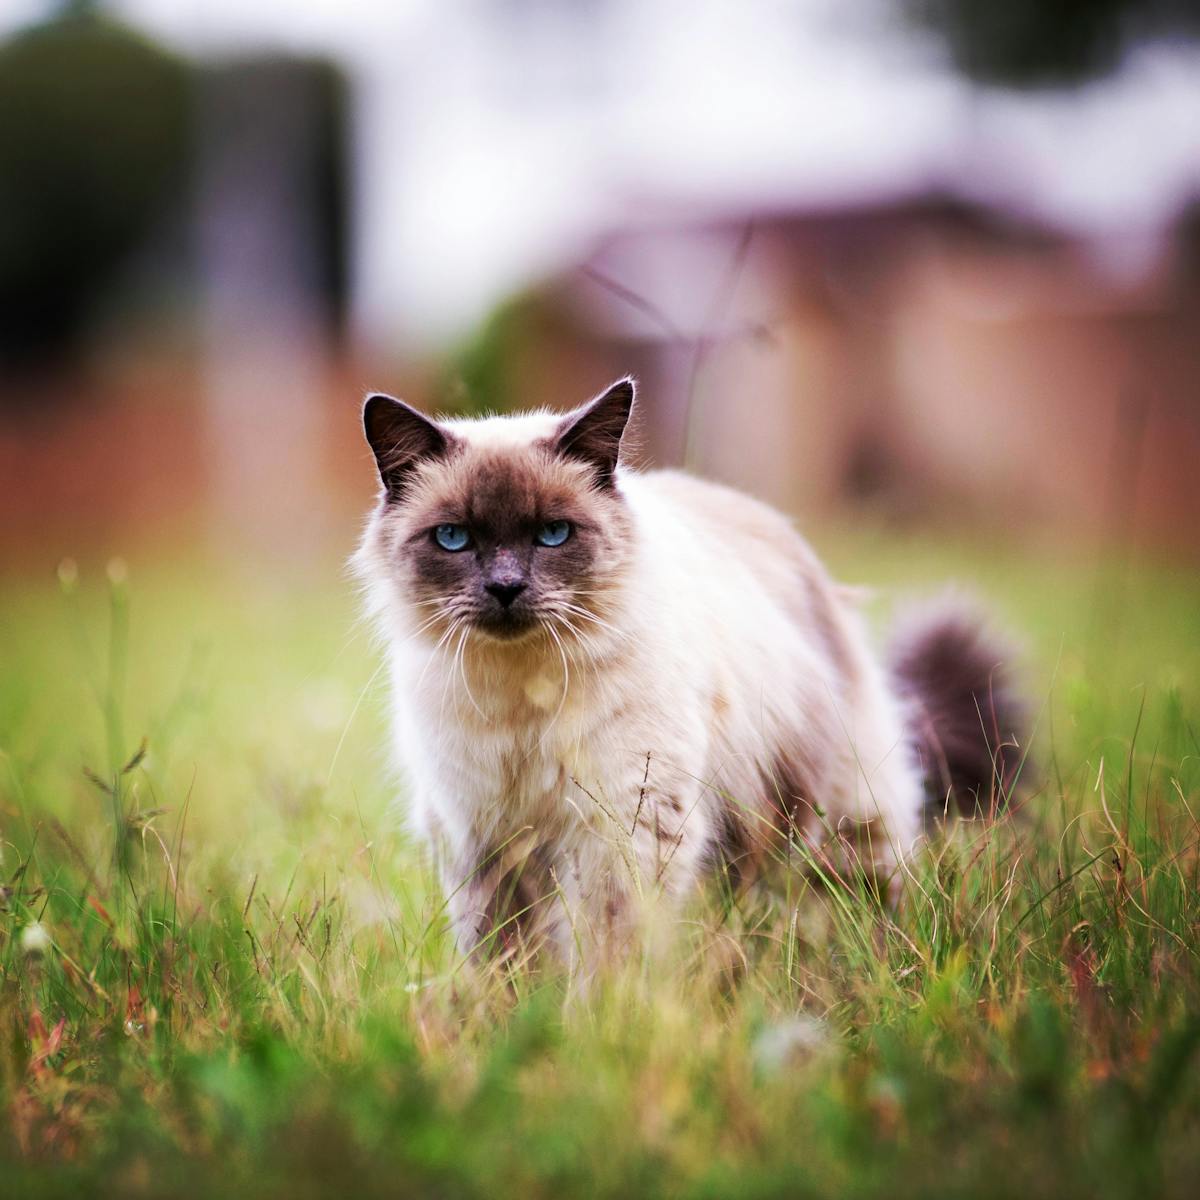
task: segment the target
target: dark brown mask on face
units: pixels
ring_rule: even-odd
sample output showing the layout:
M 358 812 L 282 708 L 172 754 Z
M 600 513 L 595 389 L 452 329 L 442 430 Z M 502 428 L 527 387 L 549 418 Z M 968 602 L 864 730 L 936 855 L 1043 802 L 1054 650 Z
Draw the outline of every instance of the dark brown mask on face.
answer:
M 623 379 L 577 411 L 532 433 L 527 441 L 494 435 L 495 423 L 437 423 L 390 397 L 375 394 L 365 403 L 364 424 L 383 482 L 383 515 L 389 527 L 389 560 L 404 597 L 416 605 L 435 636 L 449 628 L 475 628 L 496 639 L 512 640 L 542 627 L 565 634 L 586 635 L 628 553 L 629 521 L 616 479 L 620 448 L 634 398 L 633 381 Z

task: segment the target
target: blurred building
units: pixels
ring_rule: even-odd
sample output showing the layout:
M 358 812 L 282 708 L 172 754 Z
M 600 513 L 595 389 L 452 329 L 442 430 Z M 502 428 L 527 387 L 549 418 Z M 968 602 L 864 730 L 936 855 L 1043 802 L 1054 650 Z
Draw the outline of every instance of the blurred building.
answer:
M 158 242 L 181 265 L 187 301 L 170 306 L 186 336 L 146 338 L 147 323 L 110 296 L 88 387 L 104 409 L 58 406 L 53 423 L 0 424 L 0 485 L 27 536 L 70 499 L 58 544 L 86 523 L 107 539 L 202 499 L 218 532 L 280 550 L 277 530 L 290 513 L 351 512 L 371 487 L 354 411 L 366 387 L 394 387 L 421 404 L 567 404 L 627 369 L 643 379 L 645 457 L 689 464 L 799 511 L 868 503 L 889 516 L 1144 536 L 1158 546 L 1200 556 L 1198 298 L 1195 206 L 1200 188 L 1200 54 L 1193 43 L 1143 39 L 1112 74 L 1078 86 L 1019 90 L 974 85 L 952 66 L 931 34 L 903 23 L 905 4 L 769 3 L 505 0 L 364 5 L 113 0 L 105 7 L 198 68 L 183 252 Z M 55 397 L 76 384 L 60 378 L 0 386 Z M 128 458 L 123 489 L 106 488 L 112 454 Z M 164 481 L 160 438 L 184 447 Z M 80 447 L 69 479 L 60 478 L 64 443 Z
M 529 403 L 553 403 L 580 372 L 595 386 L 622 370 L 635 369 L 646 395 L 641 442 L 648 460 L 688 465 L 764 496 L 791 511 L 822 512 L 839 505 L 867 505 L 890 517 L 934 523 L 1070 529 L 1097 535 L 1136 535 L 1162 549 L 1196 549 L 1200 503 L 1200 286 L 1192 235 L 1180 227 L 1172 250 L 1134 283 L 1112 279 L 1078 240 L 974 206 L 933 196 L 874 208 L 745 212 L 695 225 L 624 231 L 609 238 L 583 263 L 529 296 L 510 342 L 503 386 Z

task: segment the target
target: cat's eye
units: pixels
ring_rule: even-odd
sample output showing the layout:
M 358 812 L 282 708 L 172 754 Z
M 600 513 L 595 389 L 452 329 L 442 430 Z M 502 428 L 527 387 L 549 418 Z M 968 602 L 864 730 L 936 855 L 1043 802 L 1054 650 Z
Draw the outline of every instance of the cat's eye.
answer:
M 556 547 L 562 545 L 569 537 L 571 530 L 571 524 L 565 520 L 555 520 L 543 524 L 538 531 L 536 537 L 538 544 L 548 547 Z
M 470 534 L 464 526 L 455 524 L 445 523 L 437 526 L 434 530 L 434 539 L 439 546 L 446 551 L 455 552 L 465 549 L 470 541 Z

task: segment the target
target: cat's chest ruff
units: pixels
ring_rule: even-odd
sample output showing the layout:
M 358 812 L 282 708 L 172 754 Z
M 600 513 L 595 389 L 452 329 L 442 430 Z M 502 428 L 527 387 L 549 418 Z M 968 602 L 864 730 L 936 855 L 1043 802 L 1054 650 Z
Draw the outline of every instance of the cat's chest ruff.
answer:
M 447 774 L 456 807 L 463 811 L 479 837 L 486 841 L 501 839 L 524 827 L 533 827 L 544 837 L 559 837 L 577 823 L 577 814 L 569 799 L 588 755 L 578 742 L 569 744 L 556 736 L 552 726 L 545 737 L 530 730 L 522 737 L 497 729 L 476 737 Z
M 586 698 L 549 671 L 536 669 L 512 680 L 502 703 L 490 703 L 480 696 L 482 713 L 471 706 L 457 712 L 460 721 L 442 745 L 461 763 L 470 761 L 468 795 L 459 794 L 489 825 L 569 820 L 571 809 L 568 798 L 577 780 L 591 780 L 596 713 L 590 710 Z M 499 695 L 487 698 L 499 702 Z
M 599 747 L 611 719 L 595 663 L 585 669 L 572 662 L 566 669 L 557 657 L 511 663 L 435 658 L 431 665 L 415 659 L 399 692 L 407 694 L 413 734 L 407 746 L 425 762 L 435 804 L 449 813 L 457 812 L 489 839 L 529 824 L 560 836 L 579 823 L 580 785 L 597 795 L 602 786 L 597 767 L 609 757 Z
M 594 703 L 571 675 L 565 676 L 557 664 L 550 665 L 538 664 L 489 681 L 491 686 L 469 693 L 464 685 L 457 696 L 456 715 L 464 733 L 501 743 L 509 741 L 551 748 L 577 741 L 582 730 L 592 723 Z

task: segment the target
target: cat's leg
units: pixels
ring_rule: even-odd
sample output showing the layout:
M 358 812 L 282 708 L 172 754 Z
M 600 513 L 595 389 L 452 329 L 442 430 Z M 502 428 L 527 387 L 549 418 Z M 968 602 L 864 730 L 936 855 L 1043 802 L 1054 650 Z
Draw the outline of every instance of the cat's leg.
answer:
M 851 869 L 860 869 L 893 901 L 898 898 L 903 886 L 903 865 L 912 852 L 921 831 L 923 794 L 919 773 L 897 705 L 877 667 L 872 664 L 863 672 L 849 711 L 841 715 L 842 741 L 838 754 L 843 764 L 827 818 L 835 849 Z
M 410 810 L 410 827 L 430 848 L 443 897 L 444 908 L 458 952 L 464 957 L 482 957 L 494 938 L 496 896 L 499 880 L 494 856 L 475 834 L 459 805 L 440 802 L 444 792 L 436 787 L 415 790 Z
M 491 933 L 491 910 L 493 906 L 494 880 L 489 878 L 484 856 L 477 848 L 452 850 L 444 845 L 438 848 L 438 873 L 442 888 L 445 908 L 457 950 L 464 957 L 479 956 Z
M 450 921 L 458 950 L 465 956 L 482 959 L 500 956 L 521 957 L 535 953 L 548 941 L 554 941 L 558 918 L 555 908 L 559 887 L 552 867 L 554 847 L 542 844 L 531 830 L 525 830 L 491 849 L 472 842 L 443 857 L 440 872 Z
M 714 797 L 699 779 L 669 766 L 651 752 L 632 762 L 605 787 L 576 781 L 571 803 L 584 815 L 577 838 L 556 865 L 560 916 L 554 932 L 560 952 L 576 977 L 589 978 L 658 943 L 655 935 L 669 927 L 683 902 L 691 895 L 713 851 L 715 836 Z

